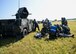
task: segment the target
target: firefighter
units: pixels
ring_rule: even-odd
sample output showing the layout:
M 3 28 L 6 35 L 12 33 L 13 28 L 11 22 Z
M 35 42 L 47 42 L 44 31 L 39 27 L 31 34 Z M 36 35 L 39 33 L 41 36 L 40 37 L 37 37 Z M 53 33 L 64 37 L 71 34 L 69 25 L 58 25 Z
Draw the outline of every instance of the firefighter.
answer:
M 40 32 L 39 26 L 36 20 L 37 19 L 34 19 L 33 24 L 33 31 L 37 31 L 36 30 L 37 27 Z
M 61 24 L 63 31 L 63 33 L 68 34 L 70 34 L 70 28 L 68 27 L 68 23 L 65 17 L 62 17 L 61 22 L 62 22 L 62 26 Z
M 41 31 L 41 33 L 43 36 L 48 34 L 49 33 L 49 29 L 52 24 L 51 23 L 48 19 L 45 19 L 45 21 L 43 21 L 43 27 Z

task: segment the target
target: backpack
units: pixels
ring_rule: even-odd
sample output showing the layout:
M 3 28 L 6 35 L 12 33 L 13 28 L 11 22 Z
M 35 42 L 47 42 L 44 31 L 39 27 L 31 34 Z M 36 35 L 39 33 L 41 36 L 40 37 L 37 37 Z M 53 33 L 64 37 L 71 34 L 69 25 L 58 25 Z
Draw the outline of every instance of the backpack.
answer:
M 49 39 L 53 39 L 56 38 L 57 28 L 57 26 L 51 26 L 49 32 Z

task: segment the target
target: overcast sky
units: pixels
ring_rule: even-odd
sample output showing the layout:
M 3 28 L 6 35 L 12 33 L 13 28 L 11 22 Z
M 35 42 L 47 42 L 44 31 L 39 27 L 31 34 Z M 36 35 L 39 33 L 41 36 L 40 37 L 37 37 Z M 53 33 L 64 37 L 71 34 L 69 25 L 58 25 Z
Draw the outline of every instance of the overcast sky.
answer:
M 47 18 L 51 20 L 57 19 L 61 19 L 61 17 L 72 18 L 76 18 L 76 0 L 20 0 L 20 7 L 27 7 L 28 11 L 33 14 L 27 17 L 31 19 L 41 20 Z M 18 0 L 0 0 L 0 17 L 1 19 L 6 18 L 16 18 L 12 16 L 10 15 L 13 15 L 17 12 L 18 8 Z

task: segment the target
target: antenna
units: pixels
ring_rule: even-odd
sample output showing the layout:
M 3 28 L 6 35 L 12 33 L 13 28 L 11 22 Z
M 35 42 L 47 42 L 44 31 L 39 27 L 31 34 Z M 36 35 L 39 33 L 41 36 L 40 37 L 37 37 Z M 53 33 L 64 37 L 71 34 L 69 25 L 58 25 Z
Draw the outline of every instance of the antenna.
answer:
M 18 0 L 18 10 L 20 7 L 20 0 Z
M 18 0 L 18 10 L 20 7 L 20 0 Z M 13 15 L 11 16 L 15 16 L 17 15 Z

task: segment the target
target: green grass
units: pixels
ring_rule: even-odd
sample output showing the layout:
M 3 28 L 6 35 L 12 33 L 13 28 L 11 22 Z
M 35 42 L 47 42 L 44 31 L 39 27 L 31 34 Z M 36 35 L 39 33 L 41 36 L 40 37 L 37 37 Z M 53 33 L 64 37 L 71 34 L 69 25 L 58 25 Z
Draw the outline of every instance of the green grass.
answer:
M 0 40 L 0 54 L 76 54 L 76 21 L 71 21 L 73 22 L 69 21 L 68 23 L 71 30 L 71 34 L 72 32 L 75 36 L 75 38 L 70 37 L 68 38 L 63 38 L 65 37 L 54 39 L 56 40 L 45 40 L 49 37 L 47 37 L 40 39 L 35 39 L 34 36 L 36 33 L 37 32 L 33 32 L 27 35 L 22 39 L 18 41 L 17 42 L 15 38 L 9 38 L 2 40 Z M 40 28 L 42 28 L 42 24 L 40 24 Z M 53 22 L 53 24 L 57 23 L 58 22 Z

